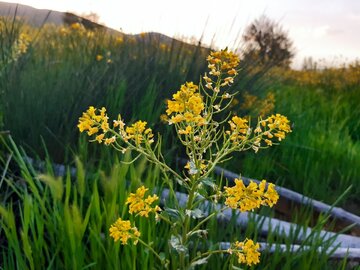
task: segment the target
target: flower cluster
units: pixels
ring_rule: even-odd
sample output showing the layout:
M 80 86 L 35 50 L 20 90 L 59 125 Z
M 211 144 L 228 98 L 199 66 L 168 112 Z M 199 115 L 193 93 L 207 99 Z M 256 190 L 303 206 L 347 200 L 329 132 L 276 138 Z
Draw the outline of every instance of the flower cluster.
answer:
M 234 242 L 228 251 L 231 254 L 235 254 L 238 258 L 238 262 L 241 263 L 245 263 L 249 266 L 257 264 L 261 261 L 259 260 L 260 254 L 258 250 L 260 247 L 259 243 L 254 244 L 253 240 L 249 239 L 246 238 L 244 242 L 240 242 L 238 241 Z
M 241 179 L 235 179 L 235 186 L 231 187 L 225 187 L 225 198 L 226 196 L 225 205 L 226 205 L 233 209 L 239 209 L 241 212 L 248 211 L 258 208 L 262 205 L 266 205 L 272 207 L 278 200 L 279 196 L 275 188 L 274 184 L 270 183 L 267 186 L 265 179 L 259 185 L 252 181 L 250 181 L 250 184 L 246 187 Z M 265 192 L 266 184 L 268 189 Z
M 136 213 L 138 215 L 148 217 L 151 212 L 155 213 L 155 217 L 158 218 L 158 214 L 161 210 L 159 206 L 150 206 L 158 199 L 158 195 L 150 195 L 145 199 L 145 194 L 148 189 L 142 186 L 137 189 L 135 193 L 130 193 L 130 194 L 126 201 L 126 204 L 129 204 L 129 213 L 132 214 Z M 133 239 L 135 245 L 139 240 L 141 234 L 135 226 L 131 228 L 131 222 L 128 220 L 123 220 L 119 217 L 116 222 L 112 224 L 109 230 L 110 236 L 113 237 L 115 242 L 120 239 L 122 244 L 126 245 L 129 239 Z
M 186 123 L 189 128 L 183 130 L 183 134 L 187 134 L 192 131 L 191 124 L 194 124 L 200 126 L 205 124 L 205 118 L 202 117 L 201 114 L 205 107 L 203 100 L 203 98 L 198 91 L 198 86 L 193 84 L 192 82 L 187 82 L 186 84 L 182 85 L 179 91 L 173 95 L 172 100 L 167 100 L 167 108 L 166 112 L 168 116 L 172 115 L 169 121 L 170 124 L 173 124 L 182 122 Z
M 157 205 L 153 207 L 151 206 L 157 199 L 158 201 L 158 196 L 154 194 L 155 195 L 148 195 L 147 199 L 146 197 L 145 199 L 145 194 L 148 189 L 143 186 L 141 186 L 141 187 L 137 189 L 135 193 L 130 193 L 129 197 L 127 199 L 126 204 L 129 204 L 129 212 L 130 214 L 137 213 L 138 215 L 148 217 L 149 213 L 153 212 L 156 213 L 162 210 Z
M 226 49 L 224 50 L 211 52 L 209 56 L 208 55 L 207 60 L 209 64 L 208 66 L 211 71 L 210 75 L 211 74 L 217 76 L 215 75 L 220 75 L 220 71 L 225 71 L 227 74 L 232 76 L 238 73 L 236 72 L 235 68 L 238 66 L 239 62 L 239 57 L 235 54 L 232 52 Z
M 248 124 L 248 120 L 245 119 L 237 116 L 235 116 L 230 120 L 228 122 L 230 126 L 230 131 L 226 131 L 226 134 L 230 135 L 230 139 L 233 141 L 240 141 L 245 139 L 247 134 L 248 134 L 249 128 Z
M 77 22 L 76 23 L 72 23 L 70 26 L 71 29 L 76 30 L 81 30 L 84 26 L 81 24 Z
M 108 117 L 106 113 L 106 109 L 104 107 L 100 109 L 98 115 L 97 113 L 97 109 L 92 106 L 91 105 L 87 111 L 83 113 L 82 117 L 79 118 L 79 122 L 78 127 L 81 133 L 82 132 L 87 131 L 88 136 L 96 135 L 95 140 L 96 141 L 100 143 L 104 141 L 107 145 L 112 143 L 116 140 L 114 136 L 110 138 L 105 138 L 106 133 L 110 130 L 109 129 Z
M 30 36 L 28 34 L 24 33 L 20 33 L 19 37 L 15 40 L 10 49 L 9 54 L 7 54 L 2 58 L 4 59 L 0 59 L 0 65 L 7 64 L 14 61 L 14 62 L 18 60 L 21 56 L 27 52 L 32 40 Z M 0 32 L 3 30 L 1 24 L 0 25 Z
M 258 151 L 261 146 L 261 142 L 263 141 L 267 147 L 273 145 L 272 139 L 276 139 L 279 141 L 283 140 L 286 136 L 286 132 L 287 133 L 291 132 L 290 124 L 289 120 L 285 116 L 278 114 L 272 115 L 265 119 L 259 121 L 254 131 L 255 135 L 253 140 L 247 142 L 251 144 L 251 148 L 256 152 Z M 234 143 L 240 143 L 246 141 L 251 135 L 253 130 L 249 127 L 247 119 L 236 116 L 234 116 L 228 122 L 230 126 L 230 130 L 225 131 L 228 136 L 229 134 L 230 140 Z
M 208 67 L 210 70 L 209 75 L 217 77 L 221 77 L 222 74 L 224 74 L 225 78 L 221 80 L 220 86 L 226 86 L 232 84 L 234 81 L 234 77 L 238 74 L 235 68 L 239 65 L 239 57 L 232 52 L 226 49 L 221 51 L 211 52 L 207 59 L 208 63 Z M 213 87 L 214 80 L 208 77 L 206 73 L 203 78 L 206 83 L 205 87 L 212 90 L 217 93 L 220 91 L 218 86 Z
M 15 46 L 16 48 L 19 52 L 19 54 L 23 54 L 27 52 L 29 46 L 31 41 L 31 37 L 25 33 L 21 33 L 19 36 L 18 40 L 16 42 Z
M 81 35 L 87 32 L 87 31 L 83 24 L 76 22 L 77 23 L 73 23 L 67 27 L 61 27 L 60 30 L 60 34 L 63 36 L 67 36 L 71 34 L 77 33 Z
M 134 240 L 134 244 L 136 245 L 141 234 L 136 227 L 131 227 L 131 224 L 129 220 L 123 220 L 119 217 L 114 224 L 112 224 L 109 230 L 111 238 L 112 237 L 113 237 L 115 242 L 119 240 L 121 241 L 121 244 L 126 245 L 129 239 L 133 239 Z
M 272 112 L 275 107 L 275 96 L 273 92 L 269 92 L 266 96 L 266 97 L 262 99 L 257 96 L 249 94 L 250 93 L 246 92 L 242 95 L 243 99 L 243 102 L 240 107 L 243 110 L 247 111 L 249 114 L 264 117 L 268 115 Z
M 291 132 L 291 129 L 289 123 L 290 123 L 288 119 L 285 116 L 278 114 L 271 116 L 267 118 L 265 123 L 262 123 L 263 126 L 267 125 L 268 129 L 276 131 L 273 134 L 269 131 L 265 134 L 269 137 L 267 138 L 272 138 L 272 135 L 274 135 L 280 141 L 285 138 L 285 134 Z
M 145 141 L 149 142 L 151 144 L 154 140 L 153 141 L 153 136 L 152 129 L 146 127 L 147 123 L 148 122 L 139 120 L 131 125 L 130 127 L 126 127 L 126 131 L 125 129 L 126 134 L 124 138 L 126 140 L 133 140 L 137 145 Z
M 105 56 L 102 54 L 97 54 L 95 58 L 97 62 L 98 61 L 99 62 L 105 60 L 108 64 L 112 63 L 111 56 L 111 52 L 109 51 L 107 52 L 106 52 Z
M 88 136 L 96 135 L 94 141 L 101 143 L 103 142 L 107 145 L 113 144 L 117 138 L 115 135 L 107 138 L 105 137 L 107 133 L 113 133 L 114 135 L 114 130 L 111 130 L 108 121 L 108 117 L 106 113 L 106 109 L 103 107 L 98 114 L 98 110 L 92 106 L 90 106 L 88 110 L 79 118 L 79 122 L 78 127 L 81 133 L 87 131 Z M 118 137 L 127 143 L 130 139 L 138 145 L 146 141 L 150 144 L 154 142 L 153 135 L 151 128 L 146 128 L 147 122 L 139 120 L 130 126 L 125 128 L 125 124 L 119 115 L 117 120 L 113 120 L 113 127 L 119 129 Z

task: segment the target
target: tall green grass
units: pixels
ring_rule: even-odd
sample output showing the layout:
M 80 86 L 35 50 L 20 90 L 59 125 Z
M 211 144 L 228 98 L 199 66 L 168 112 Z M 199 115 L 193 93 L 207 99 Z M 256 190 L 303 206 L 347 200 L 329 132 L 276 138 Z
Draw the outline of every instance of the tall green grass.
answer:
M 255 154 L 251 154 L 234 161 L 232 167 L 240 165 L 237 170 L 246 175 L 257 178 L 267 178 L 310 196 L 331 204 L 352 184 L 353 188 L 348 200 L 352 201 L 354 205 L 359 204 L 360 184 L 360 141 L 354 136 L 353 131 L 357 129 L 359 124 L 360 107 L 356 105 L 360 99 L 354 93 L 359 93 L 359 89 L 354 89 L 352 94 L 347 92 L 334 94 L 326 92 L 320 89 L 312 91 L 294 86 L 282 86 L 276 93 L 276 107 L 275 111 L 287 115 L 293 125 L 293 131 L 279 147 L 274 147 Z M 358 208 L 351 207 L 350 210 L 360 213 Z
M 99 269 L 105 267 L 109 269 L 136 269 L 141 265 L 141 269 L 152 269 L 154 259 L 145 250 L 135 247 L 124 248 L 114 242 L 108 235 L 108 230 L 110 226 L 118 216 L 125 217 L 127 213 L 125 202 L 128 192 L 143 183 L 151 187 L 159 184 L 159 171 L 142 161 L 134 165 L 126 164 L 115 158 L 110 171 L 105 172 L 100 169 L 90 174 L 85 169 L 83 164 L 79 159 L 75 159 L 77 172 L 75 176 L 71 175 L 69 169 L 64 176 L 54 176 L 50 166 L 43 175 L 36 173 L 34 168 L 23 159 L 25 153 L 10 141 L 11 145 L 9 149 L 19 171 L 16 175 L 6 171 L 5 183 L 11 187 L 13 194 L 5 200 L 0 208 L 2 246 L 1 244 L 2 269 Z M 144 241 L 154 239 L 156 235 L 162 235 L 163 228 L 156 224 L 139 220 Z M 128 154 L 124 161 L 130 159 Z M 140 255 L 142 260 L 136 260 Z
M 165 98 L 169 97 L 172 87 L 187 80 L 199 80 L 199 70 L 204 68 L 205 49 L 155 35 L 128 36 L 111 34 L 99 30 L 94 32 L 68 27 L 62 32 L 60 27 L 44 26 L 37 39 L 33 41 L 27 53 L 21 57 L 18 61 L 7 68 L 7 75 L 4 79 L 2 88 L 4 99 L 3 114 L 5 127 L 9 129 L 16 140 L 28 145 L 38 153 L 41 153 L 41 136 L 53 158 L 64 159 L 64 145 L 70 144 L 74 145 L 78 136 L 76 129 L 77 119 L 86 108 L 91 105 L 109 107 L 113 115 L 121 111 L 128 122 L 136 116 L 142 116 L 150 122 L 158 122 Z M 99 54 L 103 57 L 99 62 L 97 58 Z M 34 121 L 27 121 L 30 117 Z M 17 114 L 13 113 L 16 107 Z
M 130 160 L 130 154 L 125 155 L 124 160 L 119 160 L 115 155 L 107 165 L 107 169 L 100 164 L 96 167 L 90 166 L 77 157 L 73 160 L 76 167 L 75 175 L 69 168 L 63 176 L 55 176 L 50 162 L 40 173 L 23 158 L 27 154 L 11 140 L 2 140 L 12 160 L 10 167 L 0 164 L 4 170 L 2 188 L 8 187 L 6 194 L 2 193 L 0 209 L 0 255 L 2 259 L 1 269 L 162 269 L 157 259 L 145 248 L 140 245 L 134 246 L 122 246 L 112 240 L 107 231 L 117 217 L 129 218 L 125 201 L 128 193 L 143 183 L 151 189 L 162 184 L 160 170 L 143 160 L 130 164 L 126 162 Z M 340 263 L 329 261 L 329 256 L 326 252 L 332 252 L 331 242 L 325 243 L 317 233 L 322 229 L 324 222 L 320 219 L 311 236 L 303 244 L 312 247 L 299 253 L 282 252 L 277 248 L 273 254 L 268 254 L 266 250 L 262 253 L 260 265 L 255 269 L 340 269 Z M 252 217 L 245 231 L 235 225 L 236 214 L 232 220 L 227 223 L 211 220 L 206 226 L 208 237 L 200 243 L 193 244 L 199 248 L 211 247 L 220 242 L 248 237 L 271 243 L 284 243 L 289 246 L 296 241 L 301 229 L 295 231 L 288 237 L 277 236 L 271 229 L 266 237 L 257 234 L 257 225 L 263 223 L 262 219 Z M 177 269 L 177 260 L 168 250 L 171 228 L 161 223 L 156 223 L 147 219 L 135 218 L 142 235 L 141 238 L 157 250 L 164 252 L 164 256 L 173 258 L 169 269 Z M 228 269 L 238 263 L 228 255 L 212 256 L 206 266 L 200 266 L 194 269 Z M 272 215 L 268 209 L 261 214 Z M 321 245 L 324 249 L 320 254 L 317 250 Z M 172 207 L 168 200 L 165 205 Z M 303 221 L 304 226 L 309 224 Z
M 159 116 L 164 110 L 165 99 L 169 99 L 178 86 L 188 81 L 198 82 L 207 67 L 206 57 L 211 49 L 202 47 L 200 41 L 196 46 L 155 33 L 145 33 L 133 36 L 101 30 L 90 31 L 83 28 L 61 27 L 46 25 L 39 29 L 24 25 L 14 35 L 14 39 L 22 32 L 28 33 L 32 40 L 27 52 L 6 68 L 7 75 L 2 79 L 3 103 L 2 113 L 5 128 L 9 129 L 16 141 L 43 156 L 43 142 L 54 159 L 61 161 L 66 160 L 67 145 L 76 146 L 78 135 L 76 128 L 77 120 L 83 111 L 90 105 L 108 107 L 110 116 L 116 116 L 120 111 L 127 122 L 141 117 L 151 123 L 159 123 Z M 235 90 L 266 89 L 263 70 L 256 68 L 256 63 L 243 62 L 236 83 Z M 10 19 L 3 19 L 7 25 L 11 23 Z M 7 36 L 4 31 L 0 36 Z M 30 117 L 34 121 L 27 121 Z M 96 56 L 102 56 L 101 60 Z

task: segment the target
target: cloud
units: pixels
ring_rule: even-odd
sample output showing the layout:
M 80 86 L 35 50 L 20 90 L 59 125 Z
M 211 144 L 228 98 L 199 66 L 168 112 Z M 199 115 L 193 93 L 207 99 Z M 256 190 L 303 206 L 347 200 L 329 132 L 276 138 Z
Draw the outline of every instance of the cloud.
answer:
M 329 34 L 328 33 L 330 28 L 328 25 L 324 25 L 324 26 L 317 27 L 313 29 L 312 28 L 311 34 L 313 38 L 322 38 Z

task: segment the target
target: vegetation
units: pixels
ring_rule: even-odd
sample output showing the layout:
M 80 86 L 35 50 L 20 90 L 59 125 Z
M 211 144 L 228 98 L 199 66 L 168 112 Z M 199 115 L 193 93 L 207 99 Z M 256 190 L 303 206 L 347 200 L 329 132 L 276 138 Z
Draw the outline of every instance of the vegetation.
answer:
M 133 152 L 120 155 L 111 149 L 88 143 L 86 136 L 80 136 L 76 126 L 81 113 L 91 105 L 108 108 L 110 119 L 116 119 L 119 111 L 129 124 L 138 118 L 148 122 L 154 134 L 161 133 L 163 137 L 161 149 L 167 149 L 163 158 L 177 170 L 175 155 L 184 156 L 176 142 L 176 133 L 159 119 L 174 91 L 187 80 L 199 84 L 199 77 L 208 69 L 204 61 L 210 50 L 153 34 L 129 36 L 118 33 L 108 33 L 103 30 L 86 30 L 80 23 L 65 27 L 57 27 L 49 25 L 36 29 L 16 20 L 1 18 L 0 98 L 1 134 L 0 161 L 1 165 L 0 250 L 3 269 L 100 269 L 147 269 L 162 268 L 149 247 L 135 246 L 123 246 L 113 240 L 107 232 L 117 217 L 135 222 L 143 241 L 157 246 L 158 250 L 165 250 L 172 233 L 171 226 L 142 219 L 129 214 L 126 199 L 132 191 L 143 185 L 160 197 L 165 180 L 160 168 L 141 158 L 129 164 L 135 156 Z M 291 121 L 293 131 L 280 146 L 249 154 L 238 153 L 225 166 L 237 173 L 259 179 L 265 178 L 330 204 L 334 203 L 349 185 L 353 185 L 352 192 L 340 203 L 356 213 L 360 210 L 351 206 L 358 204 L 360 171 L 359 114 L 359 63 L 338 69 L 332 68 L 321 70 L 314 68 L 301 71 L 273 68 L 264 70 L 257 59 L 243 58 L 240 62 L 240 69 L 232 88 L 240 92 L 229 105 L 232 112 L 245 117 L 261 115 L 265 119 L 274 112 L 286 115 Z M 316 234 L 324 226 L 324 216 L 313 222 L 306 211 L 299 222 L 304 226 L 315 223 L 314 234 L 303 245 L 310 244 L 311 248 L 295 254 L 278 249 L 272 254 L 264 250 L 257 269 L 346 269 L 347 262 L 329 261 L 329 255 L 334 249 L 329 242 L 325 242 Z M 247 238 L 270 243 L 294 243 L 299 231 L 288 237 L 282 237 L 271 231 L 267 236 L 259 235 L 256 228 L 263 221 L 253 218 L 245 231 L 236 226 L 234 221 L 226 224 L 215 219 L 207 223 L 208 236 L 206 244 L 214 248 L 216 243 Z M 225 254 L 210 258 L 206 265 L 198 265 L 195 269 L 227 269 L 235 263 L 234 257 Z M 53 169 L 52 162 L 61 162 L 68 166 L 62 174 Z M 213 181 L 225 183 L 226 179 L 209 174 Z M 158 255 L 175 261 L 173 252 Z M 273 217 L 274 211 L 262 209 L 261 214 Z M 175 182 L 174 190 L 184 191 L 184 187 Z M 324 247 L 321 253 L 316 248 L 320 246 Z M 35 160 L 46 160 L 45 165 Z M 12 137 L 4 133 L 8 129 Z M 35 161 L 30 165 L 28 157 Z M 295 216 L 288 218 L 299 221 Z
M 253 60 L 257 59 L 260 65 L 266 66 L 268 68 L 276 66 L 289 67 L 289 66 L 294 55 L 294 51 L 293 44 L 287 34 L 278 23 L 273 21 L 264 15 L 254 21 L 246 29 L 243 38 L 245 46 L 244 58 L 249 58 Z

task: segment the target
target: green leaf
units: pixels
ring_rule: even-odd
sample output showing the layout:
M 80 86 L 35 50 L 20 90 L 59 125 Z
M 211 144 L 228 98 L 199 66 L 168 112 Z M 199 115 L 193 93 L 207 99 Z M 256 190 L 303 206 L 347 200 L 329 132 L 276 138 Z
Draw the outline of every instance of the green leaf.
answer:
M 187 208 L 186 212 L 186 216 L 187 215 L 195 219 L 197 219 L 205 217 L 205 215 L 203 211 L 197 208 L 193 210 L 188 210 Z
M 198 173 L 199 171 L 196 167 L 194 162 L 192 161 L 191 160 L 189 164 L 190 164 L 189 174 L 192 175 L 194 175 Z
M 237 270 L 242 270 L 244 269 L 233 265 L 232 264 L 232 269 Z
M 190 268 L 191 269 L 193 269 L 195 266 L 205 264 L 207 263 L 210 256 L 209 254 L 209 256 L 202 258 L 199 259 L 191 263 Z
M 164 252 L 160 252 L 159 254 L 159 258 L 160 257 L 162 262 L 164 262 L 166 259 L 166 254 Z
M 38 179 L 45 183 L 49 187 L 53 198 L 59 201 L 62 199 L 64 189 L 62 177 L 54 177 L 50 175 L 40 175 L 39 174 Z
M 215 179 L 209 177 L 202 179 L 200 182 L 204 185 L 210 187 L 214 190 L 216 190 L 218 187 L 216 183 L 215 184 Z
M 183 253 L 187 254 L 188 252 L 188 251 L 187 247 L 182 244 L 181 240 L 181 236 L 179 235 L 171 235 L 171 239 L 169 241 L 170 246 L 174 249 L 179 253 Z
M 197 230 L 195 231 L 191 231 L 187 234 L 188 236 L 189 237 L 195 235 L 199 236 L 201 238 L 205 237 L 204 238 L 207 236 L 208 232 L 207 230 Z
M 171 221 L 178 222 L 182 222 L 184 221 L 184 217 L 182 213 L 175 209 L 171 208 L 165 208 L 163 213 L 165 213 L 173 220 Z
M 85 190 L 85 171 L 82 163 L 78 157 L 75 157 L 75 160 L 77 172 L 77 183 L 78 191 L 82 199 L 83 196 L 84 198 Z

